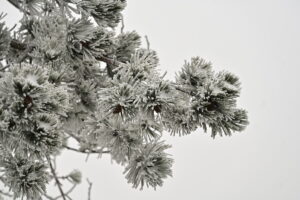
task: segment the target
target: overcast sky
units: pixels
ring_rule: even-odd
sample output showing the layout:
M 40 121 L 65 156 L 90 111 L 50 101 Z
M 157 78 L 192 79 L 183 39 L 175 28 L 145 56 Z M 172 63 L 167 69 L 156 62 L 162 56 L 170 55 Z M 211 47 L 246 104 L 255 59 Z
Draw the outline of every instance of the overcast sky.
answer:
M 183 0 L 128 0 L 128 6 L 125 12 L 125 30 L 135 30 L 143 36 L 148 35 L 152 47 L 157 51 L 161 61 L 161 69 L 168 72 L 168 78 L 172 79 L 175 72 L 179 70 L 183 64 L 184 60 L 194 56 L 199 56 L 212 62 L 215 70 L 228 70 L 239 76 L 242 82 L 242 92 L 238 102 L 238 106 L 248 109 L 250 124 L 244 132 L 235 134 L 231 137 L 219 137 L 213 139 L 201 130 L 197 130 L 191 135 L 183 137 L 171 137 L 166 133 L 165 140 L 174 147 L 169 151 L 173 156 L 175 163 L 173 169 L 174 177 L 166 180 L 163 187 L 156 190 L 148 189 L 141 191 L 133 189 L 127 183 L 123 173 L 123 167 L 116 164 L 112 164 L 108 156 L 101 159 L 90 157 L 89 162 L 85 163 L 85 157 L 68 152 L 64 153 L 58 160 L 58 165 L 62 172 L 70 172 L 74 168 L 82 170 L 84 177 L 88 177 L 93 183 L 92 200 L 117 200 L 121 199 L 141 200 L 165 199 L 180 200 L 296 200 L 300 200 L 300 158 L 299 154 L 300 142 L 299 120 L 300 104 L 299 96 L 300 86 L 300 0 Z M 8 12 L 7 20 L 12 24 L 19 16 L 17 11 L 4 0 L 0 0 L 0 11 Z M 86 199 L 87 193 L 87 186 L 85 182 L 73 192 L 74 200 Z

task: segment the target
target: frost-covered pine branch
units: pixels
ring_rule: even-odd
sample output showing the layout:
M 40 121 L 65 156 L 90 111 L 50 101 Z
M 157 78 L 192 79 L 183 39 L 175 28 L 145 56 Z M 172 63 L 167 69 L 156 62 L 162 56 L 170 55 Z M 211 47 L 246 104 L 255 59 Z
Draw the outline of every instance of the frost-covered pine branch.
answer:
M 153 187 L 162 186 L 164 179 L 172 175 L 172 166 L 173 160 L 166 151 L 170 146 L 161 139 L 164 130 L 174 135 L 188 135 L 200 128 L 211 133 L 212 137 L 226 135 L 230 136 L 235 131 L 242 131 L 248 123 L 246 111 L 237 107 L 236 101 L 241 89 L 238 77 L 227 71 L 214 72 L 210 63 L 196 56 L 185 63 L 181 70 L 177 73 L 175 81 L 166 80 L 159 70 L 159 60 L 155 51 L 150 49 L 149 42 L 146 48 L 141 47 L 141 38 L 136 31 L 125 32 L 122 24 L 121 33 L 117 33 L 116 28 L 122 19 L 122 11 L 126 6 L 126 0 L 7 0 L 23 14 L 17 30 L 9 29 L 5 24 L 5 14 L 0 15 L 0 155 L 0 199 L 2 195 L 31 199 L 72 199 L 69 195 L 81 181 L 81 171 L 71 169 L 69 174 L 63 175 L 58 173 L 53 162 L 60 152 L 66 150 L 87 154 L 98 154 L 109 153 L 114 161 L 125 167 L 124 176 L 134 188 Z M 50 183 L 55 183 L 61 194 L 54 198 L 45 190 Z M 72 183 L 72 187 L 68 189 L 63 186 L 65 181 Z M 92 183 L 88 181 L 89 185 L 88 199 L 91 199 L 91 189 Z M 71 140 L 76 140 L 78 147 L 67 144 Z

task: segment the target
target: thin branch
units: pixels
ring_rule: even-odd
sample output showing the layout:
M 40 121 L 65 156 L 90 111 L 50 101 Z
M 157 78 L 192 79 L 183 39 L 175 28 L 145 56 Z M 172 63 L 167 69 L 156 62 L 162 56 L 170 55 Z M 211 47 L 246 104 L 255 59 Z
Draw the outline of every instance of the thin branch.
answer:
M 122 14 L 121 23 L 121 33 L 123 34 L 125 26 L 124 23 L 124 16 Z
M 147 45 L 147 49 L 150 50 L 150 43 L 147 35 L 145 35 L 145 37 Z
M 121 63 L 122 65 L 122 63 L 114 59 L 112 59 L 105 57 L 102 56 L 102 57 L 95 58 L 99 61 L 101 61 L 106 63 L 107 64 L 115 66 L 119 66 Z
M 110 78 L 113 78 L 114 74 L 112 67 L 112 66 L 116 66 L 117 67 L 121 65 L 122 63 L 118 61 L 117 61 L 114 59 L 112 59 L 105 57 L 102 56 L 102 57 L 95 58 L 99 61 L 105 62 L 106 64 L 107 73 Z
M 88 200 L 91 200 L 91 192 L 92 186 L 92 182 L 89 181 L 89 179 L 86 179 L 89 185 L 88 192 Z
M 10 67 L 10 66 L 11 65 L 6 65 L 6 66 L 0 69 L 0 71 L 6 71 L 4 70 Z
M 77 184 L 75 184 L 65 193 L 64 194 L 67 198 L 71 199 L 68 195 L 76 188 Z M 54 197 L 52 197 L 48 195 L 45 193 L 42 195 L 45 196 L 47 199 L 52 200 L 56 200 L 60 198 L 61 197 L 63 197 L 61 195 Z
M 16 24 L 15 23 L 13 27 L 9 29 L 9 32 L 13 31 L 16 27 L 18 25 Z
M 80 143 L 83 142 L 81 138 L 74 134 L 68 131 L 65 132 L 69 135 L 69 136 L 73 138 L 78 142 Z
M 67 146 L 68 145 L 64 145 L 62 146 L 69 150 L 81 153 L 88 154 L 94 153 L 98 154 L 109 153 L 111 152 L 107 150 L 108 151 L 96 150 L 89 149 L 87 150 L 82 150 Z
M 61 186 L 61 184 L 52 165 L 51 161 L 49 156 L 47 156 L 47 160 L 49 164 L 51 171 L 52 174 L 54 178 L 59 190 L 61 194 L 61 197 L 64 199 L 62 200 L 66 200 L 66 198 Z
M 179 91 L 187 94 L 190 95 L 190 92 L 187 91 L 177 86 L 174 87 L 174 88 Z
M 76 188 L 77 184 L 75 184 L 64 194 L 67 196 Z
M 20 5 L 18 2 L 19 1 L 13 0 L 6 0 L 16 8 L 22 12 L 27 14 L 30 15 L 30 13 L 29 12 L 24 10 Z
M 20 10 L 21 8 L 19 4 L 20 3 L 16 3 L 18 2 L 14 0 L 6 0 L 16 8 Z
M 43 196 L 50 200 L 54 200 L 56 199 L 50 196 L 45 193 L 43 193 Z
M 7 192 L 5 192 L 0 189 L 0 194 L 5 195 L 3 196 L 13 197 L 13 195 Z

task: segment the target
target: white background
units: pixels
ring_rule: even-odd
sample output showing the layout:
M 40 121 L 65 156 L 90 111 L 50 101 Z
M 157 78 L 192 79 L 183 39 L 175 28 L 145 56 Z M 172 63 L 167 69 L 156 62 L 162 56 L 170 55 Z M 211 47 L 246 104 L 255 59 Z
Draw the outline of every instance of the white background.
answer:
M 299 101 L 300 35 L 300 0 L 188 0 L 184 1 L 174 0 L 170 1 L 152 0 L 128 0 L 128 6 L 125 12 L 125 31 L 136 30 L 143 36 L 148 35 L 152 48 L 156 50 L 161 60 L 161 71 L 168 71 L 168 78 L 173 80 L 175 72 L 179 70 L 185 60 L 193 56 L 200 56 L 212 62 L 215 70 L 228 70 L 238 75 L 242 82 L 242 92 L 239 102 L 239 106 L 248 109 L 250 124 L 244 132 L 235 134 L 231 137 L 218 137 L 213 140 L 209 134 L 204 134 L 201 129 L 188 136 L 184 137 L 171 137 L 165 132 L 167 143 L 174 145 L 170 152 L 175 160 L 173 169 L 174 177 L 166 180 L 163 187 L 156 190 L 148 189 L 141 191 L 133 189 L 127 184 L 123 174 L 123 167 L 116 164 L 111 164 L 109 156 L 104 156 L 101 160 L 90 157 L 89 162 L 85 163 L 85 157 L 71 152 L 64 153 L 58 160 L 58 165 L 62 172 L 69 172 L 74 168 L 82 170 L 84 177 L 88 177 L 93 183 L 92 200 L 109 200 L 128 199 L 135 200 L 166 199 L 179 200 L 183 199 L 192 200 L 300 200 L 300 164 L 299 147 L 300 143 L 299 120 Z M 0 0 L 0 11 L 8 12 L 7 20 L 12 24 L 20 18 L 17 11 L 4 0 Z M 85 181 L 78 187 L 71 196 L 76 200 L 87 199 L 87 185 Z

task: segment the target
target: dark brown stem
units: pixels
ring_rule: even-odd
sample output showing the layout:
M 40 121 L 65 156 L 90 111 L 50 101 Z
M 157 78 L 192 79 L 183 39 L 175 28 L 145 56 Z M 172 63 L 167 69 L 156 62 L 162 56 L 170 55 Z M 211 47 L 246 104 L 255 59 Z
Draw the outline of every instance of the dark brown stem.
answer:
M 51 162 L 51 160 L 49 156 L 47 156 L 47 160 L 49 164 L 51 172 L 54 178 L 58 188 L 61 194 L 61 197 L 64 199 L 62 200 L 66 200 L 66 199 L 65 195 L 61 186 L 61 184 L 58 178 Z

